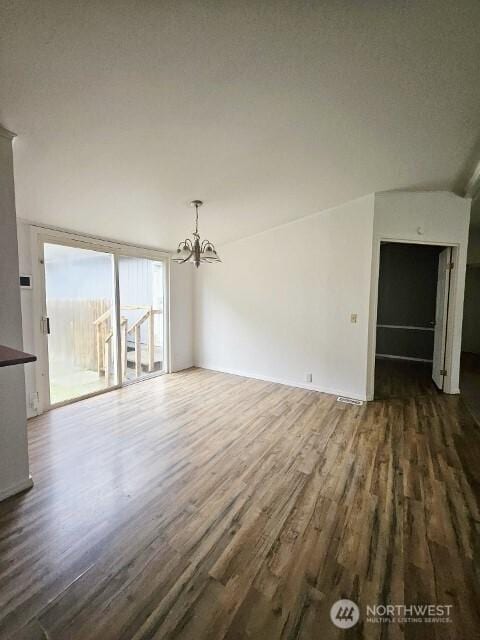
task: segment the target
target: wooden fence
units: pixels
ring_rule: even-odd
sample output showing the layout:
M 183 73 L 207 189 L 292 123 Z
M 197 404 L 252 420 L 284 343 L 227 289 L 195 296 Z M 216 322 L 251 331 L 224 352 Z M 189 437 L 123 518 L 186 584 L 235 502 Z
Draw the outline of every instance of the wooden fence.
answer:
M 82 369 L 97 370 L 97 352 L 96 348 L 97 330 L 94 321 L 111 307 L 111 300 L 101 299 L 97 300 L 81 299 L 48 299 L 48 315 L 50 319 L 49 353 L 51 358 L 60 361 L 67 361 Z M 111 329 L 111 321 L 106 321 L 102 327 L 102 331 L 106 336 Z
M 113 372 L 113 366 L 114 332 L 111 301 L 104 299 L 97 300 L 77 299 L 48 299 L 48 315 L 50 319 L 49 356 L 55 361 L 66 362 L 70 365 L 85 370 L 97 371 L 99 376 L 105 376 L 106 385 L 110 385 L 110 376 Z M 133 353 L 133 372 L 137 378 L 144 371 L 153 372 L 156 362 L 154 321 L 156 315 L 163 312 L 150 306 L 134 305 L 121 305 L 120 315 L 122 377 L 126 379 L 129 359 L 127 348 L 129 340 L 134 346 Z M 139 317 L 130 324 L 121 311 L 139 311 Z M 142 354 L 141 328 L 144 324 L 147 328 L 145 349 Z

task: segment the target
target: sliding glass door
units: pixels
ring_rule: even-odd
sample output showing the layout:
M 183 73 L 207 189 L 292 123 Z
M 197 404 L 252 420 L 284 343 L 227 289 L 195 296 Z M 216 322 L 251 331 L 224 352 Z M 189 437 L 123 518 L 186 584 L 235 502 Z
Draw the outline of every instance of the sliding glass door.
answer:
M 120 320 L 122 375 L 122 381 L 137 380 L 165 370 L 164 276 L 164 262 L 141 257 L 120 255 L 118 259 L 120 298 Z
M 156 252 L 131 248 L 126 250 L 117 245 L 110 251 L 108 245 L 74 239 L 63 241 L 61 237 L 39 236 L 40 263 L 43 263 L 43 291 L 40 302 L 42 309 L 41 328 L 42 358 L 41 406 L 46 408 L 114 388 L 126 383 L 165 372 L 167 365 L 166 260 Z
M 44 328 L 48 343 L 48 373 L 50 406 L 90 394 L 117 385 L 114 268 L 114 257 L 109 253 L 52 243 L 44 243 L 45 298 L 46 314 L 43 320 Z

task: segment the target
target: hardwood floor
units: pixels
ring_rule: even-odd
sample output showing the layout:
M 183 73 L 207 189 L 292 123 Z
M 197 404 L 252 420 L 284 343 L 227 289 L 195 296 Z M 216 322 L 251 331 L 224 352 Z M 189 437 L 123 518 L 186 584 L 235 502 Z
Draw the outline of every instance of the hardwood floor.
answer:
M 480 433 L 460 398 L 430 393 L 376 401 L 360 407 L 338 403 L 329 395 L 202 370 L 193 370 L 154 379 L 53 411 L 30 422 L 30 455 L 35 486 L 31 491 L 0 504 L 0 637 L 30 640 L 258 639 L 405 638 L 470 640 L 479 636 L 479 541 Z M 376 623 L 365 621 L 365 605 L 427 603 L 452 605 L 451 623 Z M 346 632 L 330 622 L 330 606 L 344 596 L 360 604 L 360 623 Z
M 377 358 L 375 365 L 375 399 L 382 400 L 397 398 L 406 398 L 427 395 L 438 396 L 439 392 L 436 387 L 432 379 L 432 364 L 415 361 L 409 361 L 381 358 Z

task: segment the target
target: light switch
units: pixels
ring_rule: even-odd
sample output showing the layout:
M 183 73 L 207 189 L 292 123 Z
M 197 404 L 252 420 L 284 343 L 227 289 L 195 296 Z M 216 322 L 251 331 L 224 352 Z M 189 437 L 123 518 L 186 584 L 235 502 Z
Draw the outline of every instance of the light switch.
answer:
M 357 315 L 356 313 L 352 313 L 350 317 L 351 324 L 352 323 L 357 323 Z

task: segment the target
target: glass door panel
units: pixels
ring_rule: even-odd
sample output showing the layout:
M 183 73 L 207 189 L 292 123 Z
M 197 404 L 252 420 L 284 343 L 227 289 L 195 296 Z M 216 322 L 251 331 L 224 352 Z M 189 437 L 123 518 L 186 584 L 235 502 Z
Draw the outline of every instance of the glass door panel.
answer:
M 140 257 L 119 256 L 118 261 L 120 293 L 120 316 L 122 379 L 126 381 L 140 379 L 154 373 L 165 371 L 164 302 L 164 262 Z
M 49 327 L 48 342 L 48 360 L 50 405 L 75 399 L 116 385 L 116 335 L 114 281 L 114 259 L 112 254 L 75 247 L 45 242 L 44 247 L 46 306 Z

